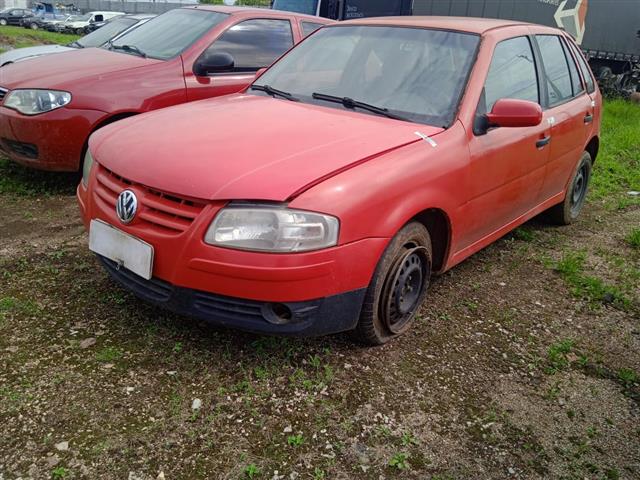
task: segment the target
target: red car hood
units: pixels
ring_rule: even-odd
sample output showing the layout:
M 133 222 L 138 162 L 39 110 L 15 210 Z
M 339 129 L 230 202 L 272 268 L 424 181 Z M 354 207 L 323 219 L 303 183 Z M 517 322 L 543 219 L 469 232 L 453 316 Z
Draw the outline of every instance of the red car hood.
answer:
M 161 60 L 147 59 L 124 53 L 110 51 L 100 48 L 85 48 L 87 49 L 74 50 L 53 55 L 37 57 L 25 62 L 18 62 L 3 67 L 0 71 L 0 86 L 11 90 L 18 88 L 36 88 L 72 90 L 73 85 L 78 84 L 79 80 L 131 69 L 160 62 Z
M 168 108 L 121 121 L 99 130 L 91 139 L 90 146 L 95 159 L 107 168 L 128 179 L 166 192 L 194 198 L 214 200 L 229 199 L 284 201 L 320 180 L 364 161 L 421 139 L 416 134 L 416 130 L 431 137 L 443 129 L 354 112 L 253 95 L 233 95 Z

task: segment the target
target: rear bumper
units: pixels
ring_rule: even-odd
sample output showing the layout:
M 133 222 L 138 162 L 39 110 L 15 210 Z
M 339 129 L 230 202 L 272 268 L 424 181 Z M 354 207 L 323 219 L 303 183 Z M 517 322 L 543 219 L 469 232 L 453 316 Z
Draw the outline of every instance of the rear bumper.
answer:
M 200 319 L 213 325 L 238 329 L 255 333 L 302 337 L 319 336 L 352 330 L 356 326 L 367 288 L 359 289 L 323 298 L 301 302 L 284 302 L 274 303 L 234 298 L 182 287 L 178 287 L 159 279 L 146 280 L 124 269 L 118 269 L 114 262 L 99 256 L 99 259 L 110 276 L 121 285 L 145 301 L 179 314 Z
M 61 108 L 44 114 L 33 116 L 23 115 L 11 109 L 0 107 L 0 148 L 13 161 L 28 167 L 42 170 L 63 171 L 77 171 L 80 166 L 82 151 L 87 138 L 93 127 L 105 114 L 99 111 Z

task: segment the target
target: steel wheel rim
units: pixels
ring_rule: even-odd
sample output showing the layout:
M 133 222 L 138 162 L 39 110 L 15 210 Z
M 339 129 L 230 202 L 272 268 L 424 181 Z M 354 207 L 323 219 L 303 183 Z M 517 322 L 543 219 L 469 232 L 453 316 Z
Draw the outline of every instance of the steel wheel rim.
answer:
M 401 333 L 409 324 L 421 303 L 422 298 L 428 284 L 430 269 L 425 247 L 416 247 L 407 250 L 399 258 L 394 265 L 383 290 L 383 298 L 382 319 L 387 329 L 394 334 Z

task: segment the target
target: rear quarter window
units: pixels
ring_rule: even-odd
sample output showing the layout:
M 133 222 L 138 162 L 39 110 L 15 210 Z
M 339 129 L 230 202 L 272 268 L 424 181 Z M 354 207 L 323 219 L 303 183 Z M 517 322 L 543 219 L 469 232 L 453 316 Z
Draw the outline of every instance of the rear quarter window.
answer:
M 578 62 L 579 67 L 585 82 L 587 91 L 589 93 L 593 93 L 595 90 L 595 84 L 591 70 L 584 57 L 577 47 L 571 42 L 568 42 L 573 53 Z

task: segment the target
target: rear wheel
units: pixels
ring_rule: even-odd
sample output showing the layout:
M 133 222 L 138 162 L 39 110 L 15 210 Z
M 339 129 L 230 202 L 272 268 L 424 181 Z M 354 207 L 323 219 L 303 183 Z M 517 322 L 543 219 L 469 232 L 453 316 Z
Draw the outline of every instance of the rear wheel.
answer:
M 591 156 L 588 152 L 584 152 L 575 170 L 568 188 L 563 202 L 551 208 L 548 212 L 551 220 L 555 223 L 561 225 L 568 225 L 574 222 L 578 217 L 583 207 L 585 201 L 592 170 L 592 161 Z
M 356 340 L 369 345 L 381 345 L 400 335 L 409 329 L 418 310 L 425 298 L 431 275 L 432 255 L 430 234 L 421 223 L 412 222 L 399 231 L 388 246 L 379 262 L 366 294 L 358 325 L 353 333 Z
M 4 19 L 0 19 L 0 26 L 6 26 L 8 24 L 7 20 L 3 18 Z

